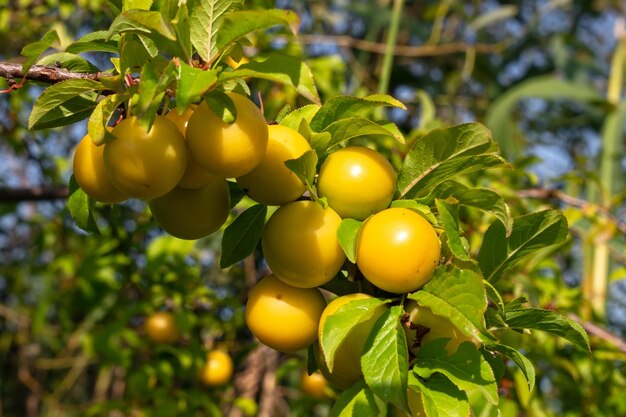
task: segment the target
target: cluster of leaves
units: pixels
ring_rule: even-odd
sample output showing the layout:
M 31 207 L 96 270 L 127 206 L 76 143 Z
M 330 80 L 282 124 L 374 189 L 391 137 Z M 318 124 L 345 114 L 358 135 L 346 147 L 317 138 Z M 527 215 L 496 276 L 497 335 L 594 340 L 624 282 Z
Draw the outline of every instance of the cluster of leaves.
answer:
M 405 107 L 387 95 L 374 95 L 363 98 L 340 96 L 320 104 L 310 69 L 302 62 L 289 56 L 271 55 L 231 69 L 224 63 L 227 56 L 237 56 L 249 33 L 277 25 L 294 28 L 299 21 L 295 13 L 279 10 L 259 11 L 237 10 L 241 2 L 196 0 L 183 3 L 164 1 L 154 7 L 151 1 L 124 1 L 108 31 L 90 33 L 58 53 L 40 57 L 57 40 L 54 31 L 24 49 L 25 71 L 36 63 L 43 65 L 54 63 L 78 73 L 97 74 L 97 77 L 67 80 L 47 88 L 37 101 L 28 122 L 31 129 L 45 129 L 69 124 L 89 117 L 88 132 L 97 144 L 111 139 L 106 128 L 120 111 L 137 115 L 148 127 L 156 114 L 172 100 L 179 111 L 203 98 L 228 121 L 236 116 L 221 92 L 226 88 L 250 93 L 243 78 L 257 77 L 290 85 L 313 103 L 278 115 L 278 122 L 297 130 L 310 141 L 313 150 L 288 164 L 314 195 L 315 174 L 326 156 L 345 143 L 363 140 L 376 143 L 397 142 L 406 152 L 400 159 L 398 186 L 393 206 L 407 207 L 419 211 L 442 231 L 444 261 L 429 283 L 407 297 L 445 317 L 464 334 L 480 342 L 481 348 L 467 342 L 455 353 L 448 356 L 440 339 L 422 346 L 415 357 L 410 359 L 402 323 L 403 307 L 383 293 L 373 300 L 350 303 L 329 319 L 320 340 L 331 370 L 333 355 L 353 326 L 369 318 L 380 305 L 391 305 L 377 322 L 369 338 L 361 362 L 365 379 L 342 393 L 330 414 L 336 416 L 384 414 L 389 403 L 406 410 L 408 389 L 420 393 L 429 416 L 451 415 L 466 416 L 469 412 L 469 394 L 478 390 L 489 404 L 498 405 L 498 385 L 505 368 L 503 357 L 512 360 L 522 371 L 530 390 L 536 384 L 534 367 L 518 348 L 499 342 L 500 332 L 541 330 L 558 335 L 588 351 L 590 342 L 580 326 L 554 311 L 526 307 L 525 297 L 504 301 L 496 283 L 533 252 L 564 242 L 568 224 L 559 212 L 549 210 L 513 217 L 503 198 L 492 190 L 465 185 L 464 177 L 487 169 L 508 167 L 484 125 L 473 123 L 430 132 L 407 146 L 396 124 L 371 120 L 370 113 L 379 106 Z M 268 208 L 256 204 L 239 215 L 223 232 L 221 266 L 225 268 L 240 261 L 256 249 Z M 478 210 L 493 216 L 475 256 L 463 232 L 463 211 Z M 92 203 L 75 188 L 70 205 L 79 226 L 93 230 Z M 355 241 L 362 223 L 348 218 L 342 223 L 338 236 L 349 260 L 355 262 Z M 119 54 L 111 59 L 113 67 L 103 71 L 78 54 L 93 51 Z M 336 294 L 355 291 L 344 287 L 353 277 L 340 275 L 327 288 Z

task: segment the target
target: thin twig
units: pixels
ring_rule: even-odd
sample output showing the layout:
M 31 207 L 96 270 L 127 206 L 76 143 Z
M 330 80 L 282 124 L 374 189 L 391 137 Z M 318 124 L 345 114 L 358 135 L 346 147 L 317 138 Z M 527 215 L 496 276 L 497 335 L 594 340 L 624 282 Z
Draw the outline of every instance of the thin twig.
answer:
M 67 199 L 69 192 L 68 187 L 62 186 L 57 186 L 55 187 L 43 187 L 21 188 L 0 188 L 0 203 L 11 203 L 25 201 L 41 201 L 48 200 Z

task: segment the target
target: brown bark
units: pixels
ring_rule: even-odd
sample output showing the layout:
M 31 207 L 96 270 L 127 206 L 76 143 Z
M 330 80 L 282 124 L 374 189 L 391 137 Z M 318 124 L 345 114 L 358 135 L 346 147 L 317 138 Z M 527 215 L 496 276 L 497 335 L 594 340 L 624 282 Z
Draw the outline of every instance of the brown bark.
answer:
M 25 75 L 22 69 L 22 64 L 5 62 L 0 62 L 0 76 L 15 83 L 23 78 L 27 80 L 43 82 L 50 84 L 54 84 L 63 81 L 74 79 L 86 79 L 97 80 L 106 75 L 102 72 L 92 73 L 84 73 L 74 72 L 61 68 L 46 66 L 32 66 Z

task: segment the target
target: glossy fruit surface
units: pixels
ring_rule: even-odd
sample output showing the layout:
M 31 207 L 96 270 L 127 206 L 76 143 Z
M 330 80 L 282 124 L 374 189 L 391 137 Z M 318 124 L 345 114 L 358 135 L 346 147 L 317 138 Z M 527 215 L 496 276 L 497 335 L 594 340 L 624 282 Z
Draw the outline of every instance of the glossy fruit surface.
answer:
M 384 306 L 379 306 L 369 319 L 353 327 L 335 353 L 332 372 L 328 368 L 325 363 L 320 364 L 320 368 L 325 377 L 334 385 L 342 389 L 347 388 L 353 384 L 362 377 L 362 373 L 360 360 L 367 339 L 376 321 L 385 310 Z M 352 301 L 372 298 L 369 294 L 356 293 L 345 295 L 337 298 L 328 304 L 322 315 L 318 329 L 318 338 L 321 338 L 322 332 L 327 318 L 338 311 L 342 306 Z M 324 360 L 324 355 L 322 352 L 320 359 Z
M 263 160 L 249 173 L 237 179 L 238 185 L 254 200 L 265 205 L 282 205 L 295 200 L 305 192 L 305 186 L 300 180 L 285 164 L 285 160 L 296 159 L 312 148 L 307 140 L 296 131 L 288 127 L 279 125 L 269 125 L 269 139 L 267 149 Z
M 440 253 L 440 242 L 437 234 L 431 224 L 419 214 L 409 209 L 403 208 L 391 208 L 382 211 L 370 217 L 363 223 L 357 239 L 356 262 L 363 275 L 372 283 L 382 289 L 394 293 L 406 293 L 414 291 L 422 287 L 430 278 L 439 261 Z
M 248 301 L 246 305 L 246 322 L 251 332 L 264 344 L 278 351 L 285 352 L 294 352 L 306 348 L 317 339 L 319 321 L 326 304 L 325 299 L 317 288 L 296 288 L 284 283 L 272 274 L 264 278 L 250 291 Z
M 167 344 L 176 342 L 179 338 L 179 333 L 173 315 L 168 312 L 155 312 L 147 318 L 144 324 L 144 330 L 149 339 L 158 343 L 165 343 Z
M 326 380 L 323 375 L 319 372 L 315 372 L 310 375 L 305 371 L 301 373 L 300 384 L 300 388 L 302 391 L 304 393 L 315 398 L 322 399 L 328 398 L 328 384 Z
M 408 391 L 408 402 L 410 413 L 408 413 L 401 409 L 393 405 L 393 417 L 426 417 L 427 415 L 425 411 L 421 394 L 410 389 Z
M 220 350 L 214 350 L 207 353 L 206 363 L 200 372 L 200 379 L 205 385 L 212 386 L 217 386 L 225 384 L 231 379 L 233 372 L 233 363 L 229 354 Z
M 268 127 L 263 115 L 257 106 L 245 96 L 233 93 L 227 93 L 233 102 L 237 113 L 235 121 L 231 124 L 226 123 L 211 110 L 206 102 L 202 102 L 195 110 L 189 120 L 186 132 L 187 141 L 193 157 L 207 171 L 224 178 L 235 178 L 245 175 L 260 163 L 265 154 L 268 141 Z
M 351 146 L 334 152 L 325 160 L 320 169 L 317 185 L 320 197 L 326 197 L 329 205 L 343 218 L 350 218 L 361 220 L 388 207 L 392 200 L 396 184 L 396 174 L 392 166 L 384 156 L 373 150 L 365 147 Z
M 132 116 L 121 122 L 113 128 L 112 133 L 117 139 L 104 144 L 104 162 L 106 170 L 114 186 L 132 197 L 143 199 L 155 198 L 165 194 L 174 188 L 184 173 L 187 162 L 187 152 L 184 138 L 173 123 L 162 116 L 156 116 L 151 130 L 147 132 L 143 129 L 136 117 Z
M 152 215 L 160 226 L 169 234 L 177 238 L 190 240 L 197 239 L 207 236 L 219 229 L 227 219 L 230 211 L 230 194 L 226 179 L 219 178 L 201 188 L 191 189 L 177 187 L 165 195 L 148 201 Z
M 121 202 L 129 198 L 126 194 L 116 188 L 111 181 L 104 166 L 103 155 L 104 146 L 96 146 L 89 135 L 85 135 L 79 143 L 76 149 L 73 160 L 73 173 L 76 180 L 81 189 L 89 196 L 95 200 L 104 203 L 112 204 Z
M 219 178 L 215 175 L 202 168 L 193 157 L 188 147 L 187 146 L 188 154 L 187 163 L 185 171 L 177 186 L 190 189 L 199 188 Z M 197 106 L 191 106 L 186 111 L 181 114 L 175 109 L 167 113 L 166 118 L 174 123 L 183 136 L 185 135 L 187 125 L 189 119 Z
M 331 280 L 340 269 L 344 262 L 345 255 L 337 240 L 337 230 L 342 219 L 330 208 L 325 209 L 319 204 L 313 201 L 296 201 L 282 206 L 274 212 L 266 224 L 262 237 L 262 248 L 266 261 L 272 272 L 285 282 L 295 287 L 310 288 L 319 286 Z

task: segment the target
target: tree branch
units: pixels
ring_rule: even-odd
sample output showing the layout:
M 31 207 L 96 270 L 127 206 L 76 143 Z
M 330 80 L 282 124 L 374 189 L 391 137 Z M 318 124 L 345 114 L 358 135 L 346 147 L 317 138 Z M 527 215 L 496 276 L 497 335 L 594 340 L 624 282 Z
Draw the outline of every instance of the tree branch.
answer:
M 0 188 L 0 203 L 13 203 L 25 201 L 41 201 L 62 199 L 66 199 L 69 194 L 68 188 L 64 186 L 58 186 L 56 187 L 44 187 L 22 188 Z
M 54 84 L 63 81 L 75 79 L 85 79 L 98 80 L 107 75 L 103 72 L 91 73 L 85 73 L 73 72 L 63 68 L 52 67 L 48 66 L 33 66 L 24 74 L 22 68 L 22 64 L 5 62 L 0 62 L 0 77 L 7 79 L 11 84 L 11 81 L 26 79 L 27 80 L 43 82 L 50 84 Z

